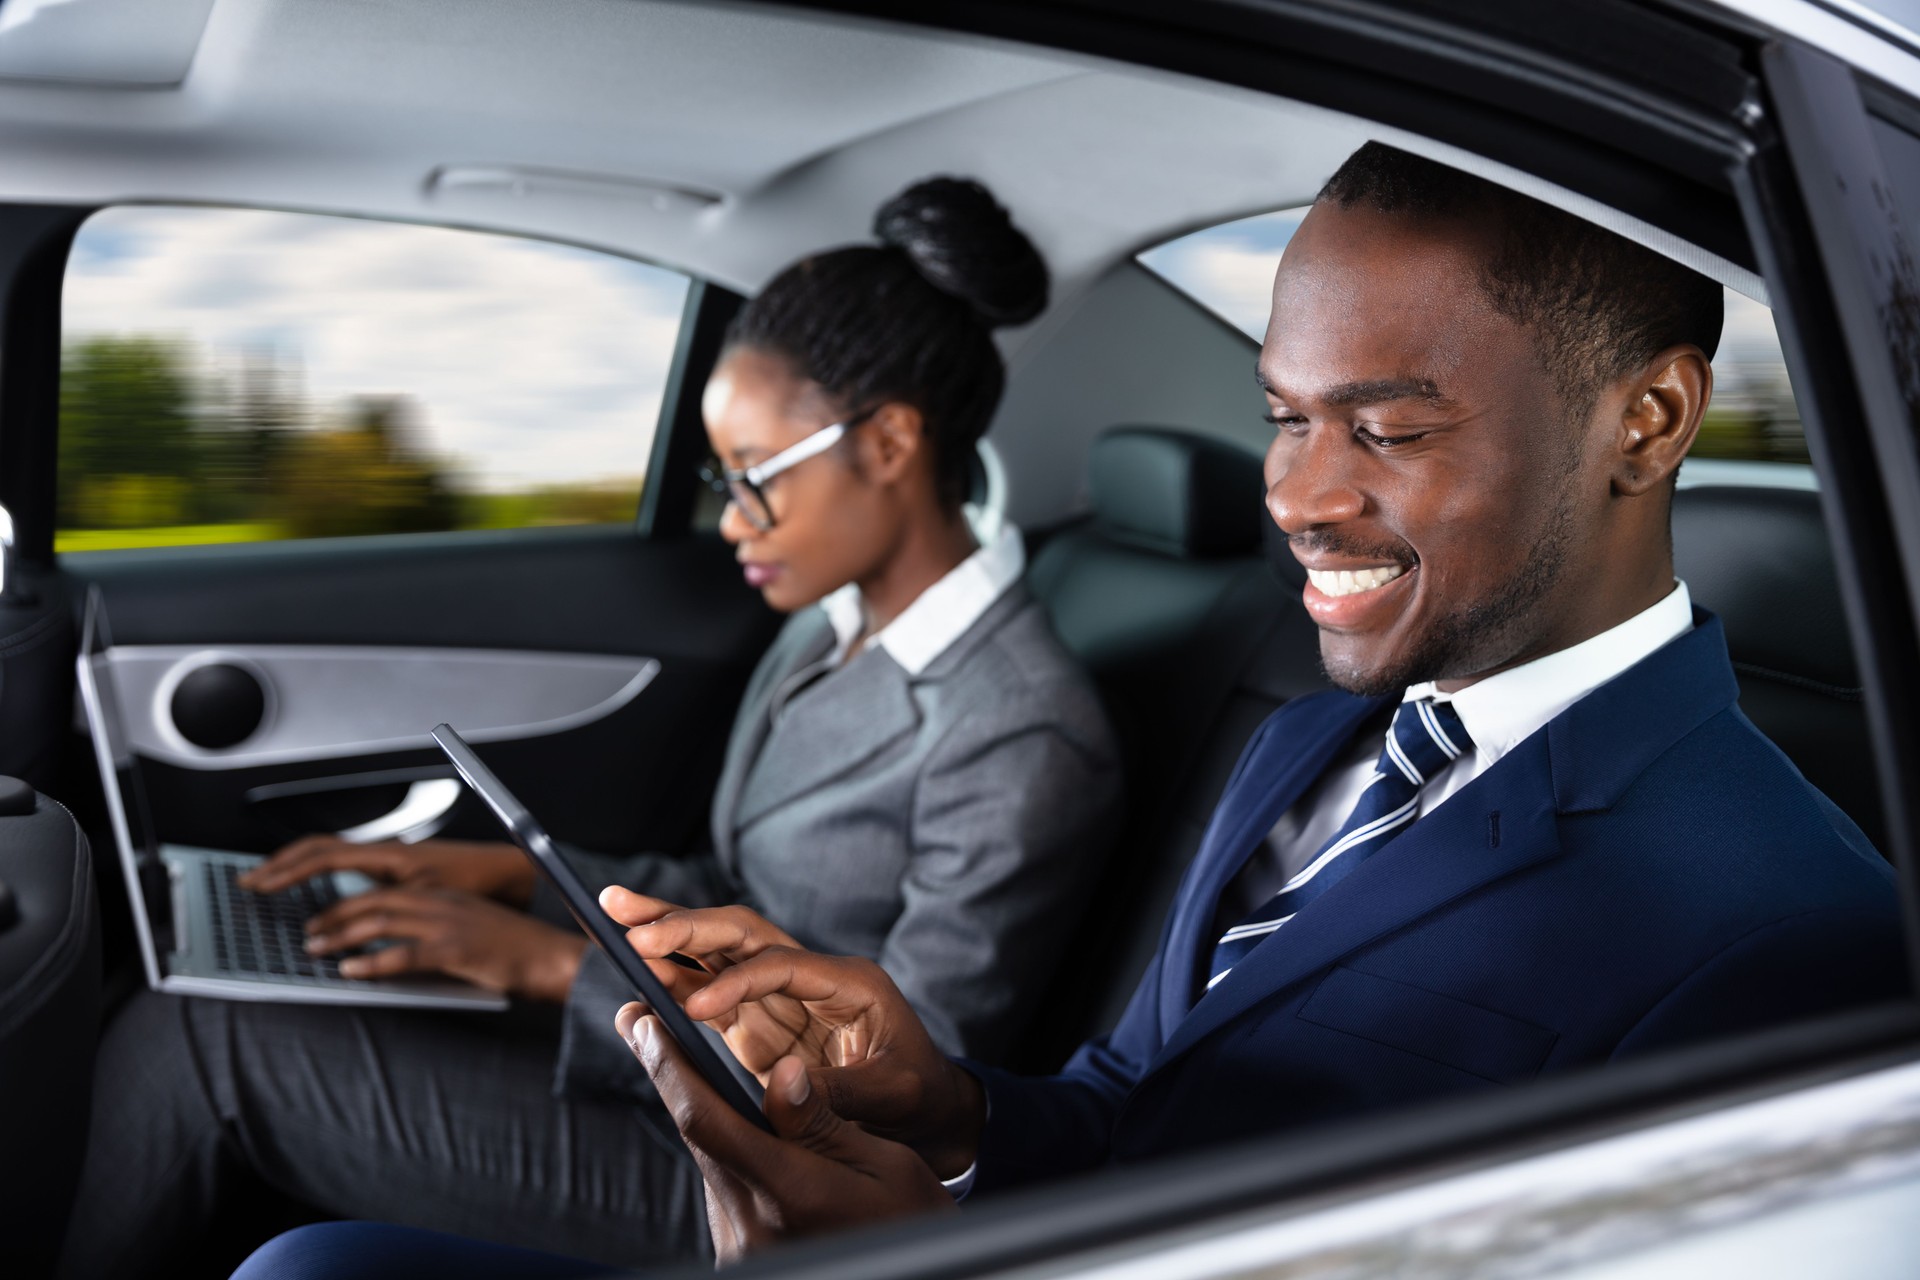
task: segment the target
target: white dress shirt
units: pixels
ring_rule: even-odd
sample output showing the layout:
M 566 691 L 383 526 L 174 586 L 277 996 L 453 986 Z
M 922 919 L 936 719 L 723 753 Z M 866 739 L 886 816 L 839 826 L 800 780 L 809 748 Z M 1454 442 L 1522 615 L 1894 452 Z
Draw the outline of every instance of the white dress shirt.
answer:
M 1025 572 L 1024 544 L 1018 528 L 1006 523 L 992 538 L 920 594 L 899 615 L 866 640 L 869 647 L 881 647 L 911 676 L 919 674 L 968 630 Z M 836 646 L 828 661 L 829 667 L 841 664 L 866 627 L 865 608 L 858 585 L 850 582 L 822 599 L 821 604 L 836 637 Z
M 1691 599 L 1684 583 L 1679 583 L 1657 604 L 1588 640 L 1486 678 L 1449 695 L 1430 681 L 1407 688 L 1403 702 L 1429 697 L 1452 703 L 1474 744 L 1474 752 L 1461 755 L 1427 783 L 1419 794 L 1418 816 L 1426 815 L 1571 705 L 1693 628 Z M 1278 821 L 1221 906 L 1227 926 L 1243 917 L 1301 870 L 1341 828 L 1373 776 L 1384 740 L 1369 735 Z

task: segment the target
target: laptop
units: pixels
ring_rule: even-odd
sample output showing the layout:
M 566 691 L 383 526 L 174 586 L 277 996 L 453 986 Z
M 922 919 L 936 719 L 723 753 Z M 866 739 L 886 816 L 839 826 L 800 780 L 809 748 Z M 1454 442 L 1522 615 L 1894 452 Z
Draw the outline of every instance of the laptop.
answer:
M 260 855 L 158 843 L 146 802 L 141 775 L 121 715 L 108 653 L 111 643 L 103 598 L 97 586 L 88 591 L 77 670 L 79 688 L 127 888 L 149 986 L 158 991 L 260 1001 L 471 1009 L 505 1009 L 507 998 L 456 979 L 437 977 L 355 980 L 340 975 L 337 957 L 312 957 L 304 951 L 306 919 L 343 898 L 374 886 L 372 879 L 354 872 L 333 873 L 273 895 L 259 895 L 238 886 L 237 877 L 264 859 Z

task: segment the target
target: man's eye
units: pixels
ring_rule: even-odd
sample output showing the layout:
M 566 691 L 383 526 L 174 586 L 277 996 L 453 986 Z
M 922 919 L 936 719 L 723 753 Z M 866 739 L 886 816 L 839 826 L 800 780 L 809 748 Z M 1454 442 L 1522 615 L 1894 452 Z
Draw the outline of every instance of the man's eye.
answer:
M 1389 450 L 1419 440 L 1426 433 L 1422 432 L 1400 436 L 1385 436 L 1363 427 L 1355 427 L 1355 436 L 1364 443 L 1376 447 Z
M 1302 415 L 1282 414 L 1270 411 L 1262 416 L 1263 421 L 1278 428 L 1283 428 L 1304 425 L 1307 421 Z

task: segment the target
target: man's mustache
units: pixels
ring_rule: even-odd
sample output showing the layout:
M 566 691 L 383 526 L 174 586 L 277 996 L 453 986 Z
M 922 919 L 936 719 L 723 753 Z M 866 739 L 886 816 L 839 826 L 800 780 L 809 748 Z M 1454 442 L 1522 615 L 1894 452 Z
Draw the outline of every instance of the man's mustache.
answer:
M 1405 543 L 1383 543 L 1369 542 L 1344 533 L 1325 530 L 1310 530 L 1296 535 L 1288 535 L 1288 545 L 1298 554 L 1314 553 L 1340 556 L 1380 563 L 1389 563 L 1411 567 L 1419 559 Z

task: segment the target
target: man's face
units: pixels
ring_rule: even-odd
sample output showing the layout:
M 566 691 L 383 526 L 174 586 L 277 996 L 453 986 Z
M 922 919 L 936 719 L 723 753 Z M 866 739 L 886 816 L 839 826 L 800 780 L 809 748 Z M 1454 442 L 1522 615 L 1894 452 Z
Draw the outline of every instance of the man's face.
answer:
M 1325 205 L 1316 206 L 1288 246 L 1274 285 L 1274 309 L 1258 370 L 1277 430 L 1265 462 L 1269 511 L 1311 577 L 1303 600 L 1321 631 L 1322 662 L 1334 683 L 1357 693 L 1387 694 L 1424 679 L 1464 683 L 1585 638 L 1566 635 L 1567 605 L 1594 562 L 1607 491 L 1603 456 L 1566 420 L 1563 400 L 1524 329 L 1495 312 L 1476 281 L 1487 243 L 1473 226 Z

